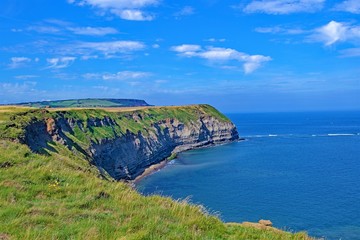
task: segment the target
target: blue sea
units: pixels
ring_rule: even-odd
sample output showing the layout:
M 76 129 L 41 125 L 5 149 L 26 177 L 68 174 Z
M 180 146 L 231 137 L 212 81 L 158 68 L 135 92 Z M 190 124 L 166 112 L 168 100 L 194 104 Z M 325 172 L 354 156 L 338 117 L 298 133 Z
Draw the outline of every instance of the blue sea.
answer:
M 223 145 L 184 152 L 164 168 L 140 181 L 136 187 L 143 194 L 159 194 L 178 199 L 188 198 L 192 203 L 204 205 L 210 213 L 217 215 L 225 222 L 257 221 L 261 219 L 270 219 L 276 227 L 290 231 L 307 231 L 311 236 L 329 239 L 360 239 L 360 112 L 310 112 L 308 113 L 266 113 L 232 114 L 227 115 L 236 125 L 240 134 L 247 140 Z

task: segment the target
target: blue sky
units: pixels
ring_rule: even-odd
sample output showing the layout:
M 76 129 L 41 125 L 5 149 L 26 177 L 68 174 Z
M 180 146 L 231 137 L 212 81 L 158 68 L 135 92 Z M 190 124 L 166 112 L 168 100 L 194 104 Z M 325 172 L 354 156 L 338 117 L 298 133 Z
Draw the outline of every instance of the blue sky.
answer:
M 198 103 L 208 103 L 226 112 L 273 111 L 341 110 L 360 110 L 360 0 L 335 1 L 327 0 L 232 0 L 225 1 L 213 0 L 183 1 L 151 0 L 0 0 L 0 104 L 25 101 L 96 97 L 109 98 L 138 98 L 156 105 L 174 105 Z

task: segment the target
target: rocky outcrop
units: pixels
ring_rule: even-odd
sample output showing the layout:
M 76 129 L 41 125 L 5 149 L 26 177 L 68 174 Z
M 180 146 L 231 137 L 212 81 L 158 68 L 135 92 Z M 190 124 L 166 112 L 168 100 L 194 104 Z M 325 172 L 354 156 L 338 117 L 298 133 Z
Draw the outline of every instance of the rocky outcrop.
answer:
M 209 114 L 205 112 L 199 111 L 192 115 L 192 119 L 182 119 L 182 121 L 175 117 L 167 117 L 159 120 L 159 116 L 152 114 L 145 115 L 141 111 L 137 111 L 119 116 L 88 117 L 86 121 L 67 116 L 63 113 L 58 113 L 56 117 L 44 119 L 44 121 L 38 121 L 27 126 L 25 141 L 34 151 L 39 151 L 47 146 L 52 141 L 66 146 L 70 149 L 78 151 L 87 156 L 90 161 L 100 169 L 104 170 L 114 178 L 118 180 L 123 179 L 130 180 L 134 179 L 142 173 L 147 167 L 160 162 L 167 158 L 172 154 L 191 149 L 233 141 L 238 139 L 238 133 L 234 124 L 230 121 L 215 115 Z M 113 137 L 95 138 L 97 139 L 89 138 L 89 145 L 79 144 L 76 140 L 75 128 L 86 134 L 97 128 L 112 129 L 113 133 Z M 120 134 L 115 130 L 122 127 L 119 119 L 125 119 L 133 124 L 141 126 L 141 130 L 136 131 L 127 129 Z M 146 121 L 147 125 L 142 124 Z

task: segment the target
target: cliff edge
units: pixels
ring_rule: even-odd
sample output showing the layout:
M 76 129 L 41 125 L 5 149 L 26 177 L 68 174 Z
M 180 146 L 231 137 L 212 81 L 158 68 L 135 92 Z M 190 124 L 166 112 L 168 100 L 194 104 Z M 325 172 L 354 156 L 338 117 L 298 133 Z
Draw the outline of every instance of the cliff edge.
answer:
M 17 138 L 21 142 L 26 144 L 35 152 L 50 153 L 56 149 L 55 144 L 65 145 L 69 149 L 82 155 L 99 168 L 101 172 L 106 173 L 117 180 L 123 179 L 132 180 L 144 172 L 147 167 L 160 162 L 172 155 L 179 152 L 204 146 L 224 143 L 236 140 L 239 138 L 235 125 L 226 117 L 210 105 L 193 105 L 177 107 L 152 107 L 126 111 L 107 111 L 99 109 L 89 109 L 52 111 L 36 109 L 12 116 L 13 121 L 7 128 L 20 131 Z

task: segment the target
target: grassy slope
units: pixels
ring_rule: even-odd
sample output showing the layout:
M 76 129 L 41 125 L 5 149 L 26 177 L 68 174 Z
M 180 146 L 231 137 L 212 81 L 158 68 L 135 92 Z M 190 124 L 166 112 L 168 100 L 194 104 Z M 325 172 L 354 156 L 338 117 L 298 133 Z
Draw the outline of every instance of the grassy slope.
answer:
M 294 235 L 287 233 L 279 233 L 240 226 L 232 226 L 222 223 L 218 218 L 204 214 L 202 207 L 190 205 L 186 202 L 176 202 L 168 198 L 157 196 L 143 197 L 125 183 L 102 180 L 99 176 L 99 171 L 80 156 L 59 145 L 52 146 L 58 153 L 51 152 L 49 156 L 32 153 L 26 146 L 3 139 L 0 144 L 0 236 L 7 236 L 16 239 L 156 239 L 306 239 L 306 235 L 301 233 Z M 5 124 L 11 116 L 0 112 L 0 121 Z

